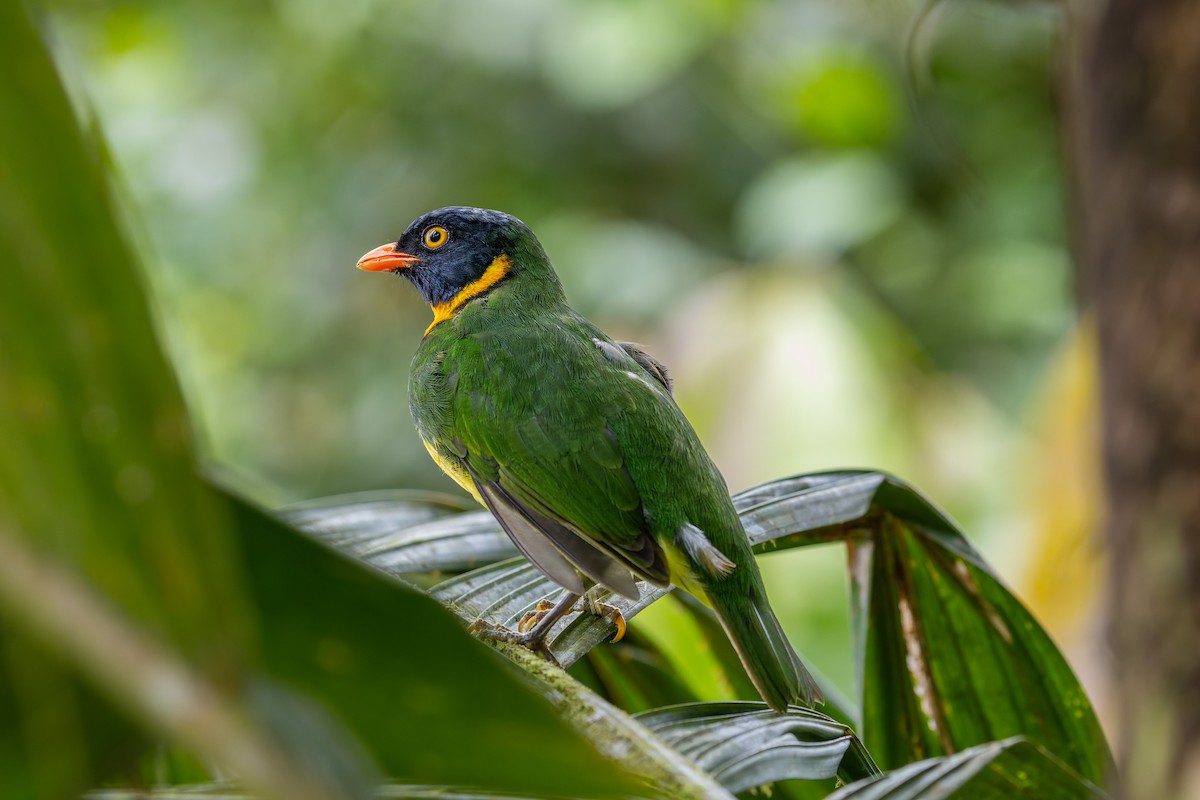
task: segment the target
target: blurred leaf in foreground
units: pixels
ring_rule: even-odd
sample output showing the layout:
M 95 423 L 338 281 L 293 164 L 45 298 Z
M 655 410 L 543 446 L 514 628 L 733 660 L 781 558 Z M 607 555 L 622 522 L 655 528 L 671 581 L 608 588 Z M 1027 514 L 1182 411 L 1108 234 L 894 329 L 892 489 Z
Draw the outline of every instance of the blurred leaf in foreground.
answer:
M 261 630 L 262 657 L 269 674 L 321 701 L 345 717 L 388 775 L 430 782 L 463 783 L 540 792 L 568 792 L 579 795 L 632 790 L 636 784 L 601 759 L 521 680 L 519 672 L 493 651 L 467 634 L 458 621 L 431 599 L 299 534 L 260 511 L 230 496 L 250 577 L 250 594 L 261 616 L 272 623 Z M 537 769 L 530 768 L 531 754 L 536 754 Z

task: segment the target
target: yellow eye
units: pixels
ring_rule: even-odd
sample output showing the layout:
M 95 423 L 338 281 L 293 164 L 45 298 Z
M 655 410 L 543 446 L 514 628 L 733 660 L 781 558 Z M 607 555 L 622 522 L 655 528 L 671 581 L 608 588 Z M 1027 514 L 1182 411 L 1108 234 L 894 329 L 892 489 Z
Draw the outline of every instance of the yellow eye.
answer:
M 426 247 L 430 249 L 436 249 L 442 246 L 448 241 L 449 237 L 448 231 L 443 227 L 439 225 L 435 225 L 425 230 L 423 237 L 423 242 Z

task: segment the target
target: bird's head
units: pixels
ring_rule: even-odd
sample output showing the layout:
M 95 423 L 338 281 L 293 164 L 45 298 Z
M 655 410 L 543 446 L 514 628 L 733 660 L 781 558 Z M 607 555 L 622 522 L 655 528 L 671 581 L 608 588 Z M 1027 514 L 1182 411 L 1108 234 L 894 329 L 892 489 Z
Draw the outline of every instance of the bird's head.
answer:
M 558 283 L 539 243 L 531 229 L 518 219 L 502 212 L 468 207 L 446 207 L 425 214 L 411 223 L 399 239 L 370 251 L 357 262 L 358 269 L 401 274 L 412 282 L 435 312 L 435 324 L 453 316 L 470 300 L 488 293 L 502 282 L 520 276 L 532 286 L 540 284 L 559 292 Z

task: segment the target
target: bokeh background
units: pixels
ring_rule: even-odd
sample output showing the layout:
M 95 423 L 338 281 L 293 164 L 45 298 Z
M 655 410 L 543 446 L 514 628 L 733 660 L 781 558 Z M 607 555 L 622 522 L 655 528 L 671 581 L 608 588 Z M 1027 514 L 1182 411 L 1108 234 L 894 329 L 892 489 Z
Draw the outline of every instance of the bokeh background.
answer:
M 355 271 L 360 253 L 395 237 L 420 213 L 448 203 L 492 207 L 520 216 L 539 233 L 575 305 L 617 338 L 641 341 L 674 371 L 677 397 L 735 491 L 791 473 L 851 466 L 887 469 L 915 484 L 948 510 L 1061 643 L 1104 714 L 1107 667 L 1099 642 L 1096 444 L 1091 336 L 1074 309 L 1055 85 L 1058 12 L 1052 5 L 892 0 L 523 0 L 415 2 L 297 0 L 245 3 L 57 0 L 46 5 L 57 56 L 87 115 L 103 127 L 149 270 L 160 318 L 212 464 L 257 499 L 271 505 L 323 495 L 394 486 L 457 491 L 436 469 L 417 440 L 406 405 L 407 365 L 430 315 L 405 282 Z M 773 599 L 801 652 L 848 692 L 853 682 L 841 549 L 764 558 Z M 658 603 L 643 623 L 668 646 L 673 636 L 671 606 Z

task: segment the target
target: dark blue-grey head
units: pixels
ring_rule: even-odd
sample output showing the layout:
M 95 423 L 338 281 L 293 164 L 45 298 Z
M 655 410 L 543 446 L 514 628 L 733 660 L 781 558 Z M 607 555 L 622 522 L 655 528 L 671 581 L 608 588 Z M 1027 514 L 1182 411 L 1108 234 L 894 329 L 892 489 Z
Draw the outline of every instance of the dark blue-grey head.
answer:
M 454 302 L 467 287 L 493 277 L 492 285 L 519 272 L 524 267 L 546 264 L 544 254 L 532 230 L 518 219 L 502 212 L 469 207 L 453 206 L 430 211 L 412 222 L 396 242 L 377 248 L 364 256 L 358 263 L 359 268 L 371 271 L 392 271 L 403 275 L 412 282 L 432 307 Z

